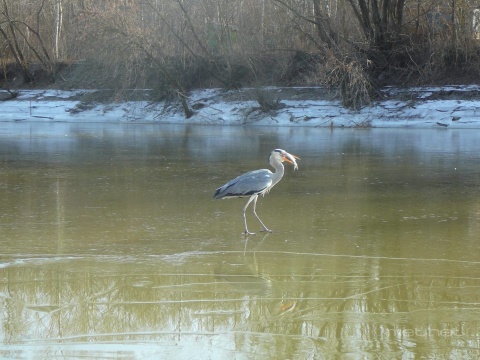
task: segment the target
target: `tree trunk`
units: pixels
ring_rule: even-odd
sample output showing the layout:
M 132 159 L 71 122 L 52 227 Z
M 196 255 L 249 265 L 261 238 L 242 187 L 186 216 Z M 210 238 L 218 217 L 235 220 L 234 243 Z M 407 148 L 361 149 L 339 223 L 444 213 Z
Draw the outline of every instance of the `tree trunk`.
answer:
M 60 40 L 62 24 L 63 16 L 62 5 L 62 1 L 60 0 L 55 0 L 54 9 L 54 58 L 55 62 L 59 60 L 60 54 Z
M 367 40 L 367 45 L 381 51 L 390 51 L 398 38 L 402 29 L 403 13 L 405 5 L 405 0 L 348 0 Z
M 314 17 L 315 21 L 315 28 L 317 32 L 318 37 L 326 44 L 329 49 L 332 49 L 336 45 L 337 41 L 337 37 L 331 27 L 330 22 L 329 16 L 327 11 L 322 11 L 321 1 L 324 2 L 324 7 L 328 7 L 327 6 L 323 0 L 312 0 L 313 4 Z

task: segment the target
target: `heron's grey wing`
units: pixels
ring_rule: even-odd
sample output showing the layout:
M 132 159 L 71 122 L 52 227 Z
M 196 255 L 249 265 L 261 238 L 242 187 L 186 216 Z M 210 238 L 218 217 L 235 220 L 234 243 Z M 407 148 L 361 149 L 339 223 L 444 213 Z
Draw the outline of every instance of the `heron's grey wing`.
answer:
M 215 191 L 214 198 L 218 199 L 226 197 L 239 197 L 253 195 L 261 192 L 267 188 L 272 184 L 272 172 L 266 168 L 245 173 L 230 181 Z

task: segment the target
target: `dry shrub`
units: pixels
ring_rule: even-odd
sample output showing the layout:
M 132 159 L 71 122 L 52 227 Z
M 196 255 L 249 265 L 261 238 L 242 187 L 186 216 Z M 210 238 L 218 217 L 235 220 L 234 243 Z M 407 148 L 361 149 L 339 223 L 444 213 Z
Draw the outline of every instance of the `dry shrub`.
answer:
M 284 72 L 282 75 L 282 81 L 288 85 L 300 85 L 311 84 L 315 85 L 318 84 L 317 73 L 319 66 L 324 64 L 324 57 L 319 53 L 296 50 L 291 57 L 290 57 Z
M 372 102 L 372 95 L 374 92 L 374 85 L 369 75 L 364 67 L 362 67 L 359 61 L 354 59 L 346 58 L 339 60 L 334 56 L 330 55 L 328 61 L 318 64 L 317 69 L 317 75 L 314 80 L 321 84 L 336 88 L 343 105 L 347 108 L 358 110 Z M 369 61 L 365 61 L 366 66 Z
M 276 95 L 271 88 L 254 88 L 253 93 L 254 97 L 258 103 L 260 107 L 259 109 L 263 112 L 267 113 L 273 111 L 278 110 L 286 106 L 282 102 Z
M 480 76 L 479 66 L 480 64 L 480 49 L 478 45 L 478 41 L 473 39 L 464 39 L 455 41 L 439 41 L 434 44 L 431 49 L 431 53 L 429 57 L 430 61 L 425 65 L 429 72 L 432 81 L 440 79 L 457 82 L 458 81 L 468 83 L 478 81 Z

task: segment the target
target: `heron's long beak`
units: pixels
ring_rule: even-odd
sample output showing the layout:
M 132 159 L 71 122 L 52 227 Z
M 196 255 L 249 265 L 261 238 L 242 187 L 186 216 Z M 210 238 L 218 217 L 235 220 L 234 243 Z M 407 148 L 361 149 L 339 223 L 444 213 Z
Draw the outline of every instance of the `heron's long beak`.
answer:
M 294 165 L 294 170 L 298 170 L 298 166 L 296 162 L 296 159 L 300 160 L 300 158 L 299 157 L 285 152 L 285 155 L 283 156 L 282 157 L 283 160 L 288 162 Z

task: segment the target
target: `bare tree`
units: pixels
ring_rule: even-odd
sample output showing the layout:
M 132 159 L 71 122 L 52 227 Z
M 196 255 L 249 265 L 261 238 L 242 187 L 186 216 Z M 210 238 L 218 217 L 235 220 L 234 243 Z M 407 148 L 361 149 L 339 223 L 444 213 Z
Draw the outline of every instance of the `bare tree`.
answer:
M 16 19 L 10 15 L 8 0 L 2 0 L 3 7 L 1 12 L 0 29 L 0 33 L 7 45 L 10 53 L 15 60 L 22 72 L 25 82 L 30 82 L 34 80 L 34 75 L 30 70 L 28 64 L 29 59 L 24 54 L 26 50 L 32 53 L 37 61 L 39 61 L 49 74 L 52 74 L 54 65 L 38 31 L 24 21 Z
M 281 81 L 291 84 L 318 80 L 346 90 L 356 89 L 364 94 L 354 97 L 353 103 L 358 104 L 374 95 L 376 81 L 383 78 L 384 74 L 400 71 L 404 74 L 419 72 L 426 74 L 437 69 L 446 69 L 449 63 L 459 67 L 469 62 L 474 69 L 480 53 L 472 33 L 472 14 L 479 1 L 473 0 L 214 0 L 0 0 L 0 45 L 3 61 L 17 64 L 27 82 L 33 80 L 32 64 L 39 64 L 53 75 L 57 61 L 88 59 L 102 69 L 100 79 L 124 87 L 157 86 L 168 92 L 183 94 L 190 88 L 197 86 L 223 86 L 227 88 Z M 443 27 L 436 26 L 436 19 L 447 19 Z M 309 72 L 291 71 L 306 65 Z
M 348 0 L 367 40 L 368 44 L 379 49 L 391 49 L 402 29 L 403 14 L 406 0 Z

